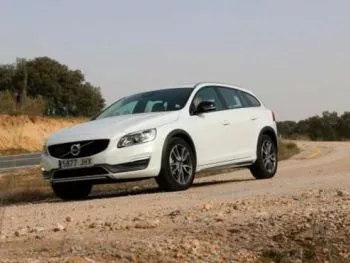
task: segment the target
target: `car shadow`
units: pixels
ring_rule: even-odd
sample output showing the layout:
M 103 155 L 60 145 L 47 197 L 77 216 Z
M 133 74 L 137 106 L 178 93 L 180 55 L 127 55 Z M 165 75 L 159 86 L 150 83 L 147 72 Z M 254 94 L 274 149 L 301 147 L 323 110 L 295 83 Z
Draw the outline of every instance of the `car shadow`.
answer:
M 89 197 L 81 200 L 75 202 L 81 202 L 90 200 L 111 198 L 133 196 L 149 194 L 164 193 L 168 193 L 160 189 L 156 184 L 152 178 L 138 183 L 128 183 L 124 185 L 124 183 L 105 185 L 96 189 L 94 189 Z M 17 196 L 14 200 L 13 197 L 0 196 L 1 206 L 20 205 L 31 203 L 32 204 L 51 203 L 55 203 L 70 202 L 72 201 L 64 201 L 56 197 L 51 191 L 52 190 L 47 189 L 44 193 L 36 192 L 31 193 L 31 195 Z M 201 181 L 201 178 L 196 179 L 192 185 L 188 190 L 189 191 L 194 188 L 198 188 L 219 185 L 233 183 L 238 183 L 252 181 L 256 180 L 251 178 L 245 179 L 224 179 L 220 180 L 216 179 L 210 180 L 207 176 L 205 181 Z
M 253 178 L 250 178 L 246 179 L 236 179 L 220 180 L 216 180 L 201 182 L 195 182 L 191 187 L 191 188 L 200 187 L 216 185 L 231 183 L 236 183 L 252 181 L 256 181 L 257 180 Z
M 103 192 L 96 192 L 92 193 L 92 195 L 85 199 L 83 200 L 88 200 L 101 199 L 121 197 L 140 195 L 149 194 L 163 193 L 167 193 L 167 191 L 161 190 L 156 184 L 149 186 L 141 187 L 137 189 L 126 189 L 114 191 L 111 191 L 107 193 Z M 200 182 L 194 182 L 192 186 L 188 189 L 195 188 L 197 188 L 210 186 L 226 184 L 233 183 L 239 183 L 251 181 L 255 181 L 254 177 L 248 179 L 230 179 L 216 180 Z M 55 201 L 61 202 L 63 202 L 59 200 Z

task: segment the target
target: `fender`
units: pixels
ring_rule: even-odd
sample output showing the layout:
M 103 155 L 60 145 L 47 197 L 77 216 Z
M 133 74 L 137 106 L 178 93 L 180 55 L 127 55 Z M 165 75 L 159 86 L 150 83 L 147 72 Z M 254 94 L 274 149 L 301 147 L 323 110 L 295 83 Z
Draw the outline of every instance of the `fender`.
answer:
M 269 126 L 264 126 L 266 127 L 262 128 L 258 136 L 258 140 L 260 140 L 259 139 L 263 134 L 267 134 L 271 136 L 275 144 L 276 150 L 278 154 L 278 144 L 276 131 L 271 127 Z M 256 142 L 258 143 L 258 141 Z
M 196 150 L 192 137 L 184 130 L 180 129 L 176 129 L 172 131 L 167 135 L 167 136 L 164 142 L 162 156 L 164 156 L 165 147 L 167 144 L 170 138 L 177 137 L 179 137 L 183 139 L 189 144 L 193 151 L 196 162 L 197 162 L 197 157 Z

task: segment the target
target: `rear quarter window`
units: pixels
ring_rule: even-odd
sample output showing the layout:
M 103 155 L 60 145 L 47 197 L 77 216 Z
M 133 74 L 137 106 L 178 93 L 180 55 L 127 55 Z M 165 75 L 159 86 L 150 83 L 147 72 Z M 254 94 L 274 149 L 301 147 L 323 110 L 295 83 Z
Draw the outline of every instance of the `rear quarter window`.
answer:
M 248 93 L 241 91 L 239 92 L 241 97 L 244 102 L 245 105 L 243 106 L 248 107 L 260 107 L 261 105 L 261 104 L 257 98 L 256 98 L 252 95 Z

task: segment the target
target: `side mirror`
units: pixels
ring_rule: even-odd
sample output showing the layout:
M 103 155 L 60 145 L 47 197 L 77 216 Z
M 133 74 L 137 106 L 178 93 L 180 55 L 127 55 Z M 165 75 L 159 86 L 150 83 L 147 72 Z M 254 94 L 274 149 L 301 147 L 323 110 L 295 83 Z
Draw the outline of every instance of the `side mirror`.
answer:
M 217 110 L 216 109 L 216 107 L 215 102 L 211 101 L 204 101 L 200 102 L 198 106 L 197 105 L 196 113 L 203 113 L 213 111 Z

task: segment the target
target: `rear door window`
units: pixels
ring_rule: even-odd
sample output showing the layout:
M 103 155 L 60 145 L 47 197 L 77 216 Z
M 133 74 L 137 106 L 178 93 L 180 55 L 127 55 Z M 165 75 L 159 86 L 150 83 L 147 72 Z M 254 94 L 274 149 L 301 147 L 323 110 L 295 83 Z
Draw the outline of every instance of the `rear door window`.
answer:
M 224 99 L 228 109 L 234 109 L 241 108 L 244 106 L 242 101 L 240 97 L 235 89 L 229 88 L 220 87 L 218 89 L 223 98 Z

